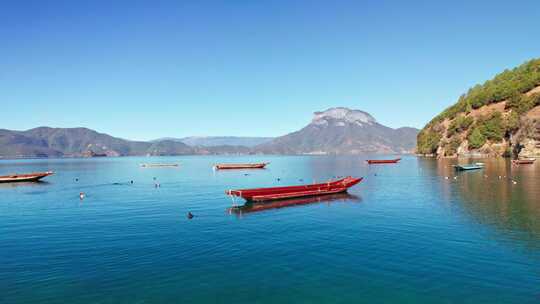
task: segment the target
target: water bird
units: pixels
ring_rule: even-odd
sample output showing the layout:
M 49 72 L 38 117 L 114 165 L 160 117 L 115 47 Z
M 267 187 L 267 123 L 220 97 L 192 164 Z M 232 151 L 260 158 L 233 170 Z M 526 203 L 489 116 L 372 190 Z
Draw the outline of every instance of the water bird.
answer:
M 132 185 L 134 183 L 132 179 L 130 182 Z
M 85 197 L 85 193 L 84 192 L 80 192 L 79 196 L 80 200 L 83 200 Z
M 195 216 L 190 212 L 188 212 L 187 217 L 189 219 L 191 219 Z
M 280 181 L 280 178 L 277 178 L 277 181 Z
M 75 178 L 75 181 L 78 182 L 80 180 L 77 178 Z

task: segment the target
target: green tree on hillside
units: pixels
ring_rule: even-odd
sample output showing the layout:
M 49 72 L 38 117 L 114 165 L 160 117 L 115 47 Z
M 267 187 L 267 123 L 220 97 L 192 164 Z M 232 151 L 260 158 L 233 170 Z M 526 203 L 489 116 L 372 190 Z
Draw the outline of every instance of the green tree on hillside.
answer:
M 468 142 L 469 148 L 473 149 L 477 149 L 481 147 L 485 144 L 486 140 L 486 138 L 482 133 L 479 128 L 475 128 L 469 135 L 468 138 Z

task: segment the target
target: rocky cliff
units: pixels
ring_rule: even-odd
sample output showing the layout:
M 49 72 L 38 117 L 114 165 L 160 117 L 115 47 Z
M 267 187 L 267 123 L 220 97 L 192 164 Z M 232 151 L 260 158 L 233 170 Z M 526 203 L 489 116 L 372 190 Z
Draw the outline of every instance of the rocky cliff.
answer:
M 476 156 L 540 157 L 540 59 L 535 59 L 511 70 L 507 70 L 481 85 L 473 87 L 454 104 L 432 120 L 418 133 L 417 148 L 418 153 L 441 157 Z

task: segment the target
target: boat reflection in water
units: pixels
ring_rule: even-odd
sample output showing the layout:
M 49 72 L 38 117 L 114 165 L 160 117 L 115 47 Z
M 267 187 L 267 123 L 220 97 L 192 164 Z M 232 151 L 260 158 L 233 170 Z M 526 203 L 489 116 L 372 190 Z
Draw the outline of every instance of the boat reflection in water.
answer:
M 247 202 L 241 206 L 235 206 L 228 209 L 229 214 L 233 214 L 241 215 L 245 213 L 250 213 L 280 208 L 298 206 L 317 203 L 350 202 L 361 202 L 361 198 L 358 196 L 345 193 L 339 193 L 337 194 L 330 194 L 326 195 L 309 197 L 286 199 L 268 202 Z

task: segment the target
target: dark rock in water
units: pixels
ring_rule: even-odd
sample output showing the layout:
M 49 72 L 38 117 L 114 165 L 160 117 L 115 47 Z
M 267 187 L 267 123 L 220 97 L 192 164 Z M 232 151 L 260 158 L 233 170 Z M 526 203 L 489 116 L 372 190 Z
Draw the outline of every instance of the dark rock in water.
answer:
M 190 212 L 188 212 L 187 217 L 189 219 L 191 219 L 195 216 Z

